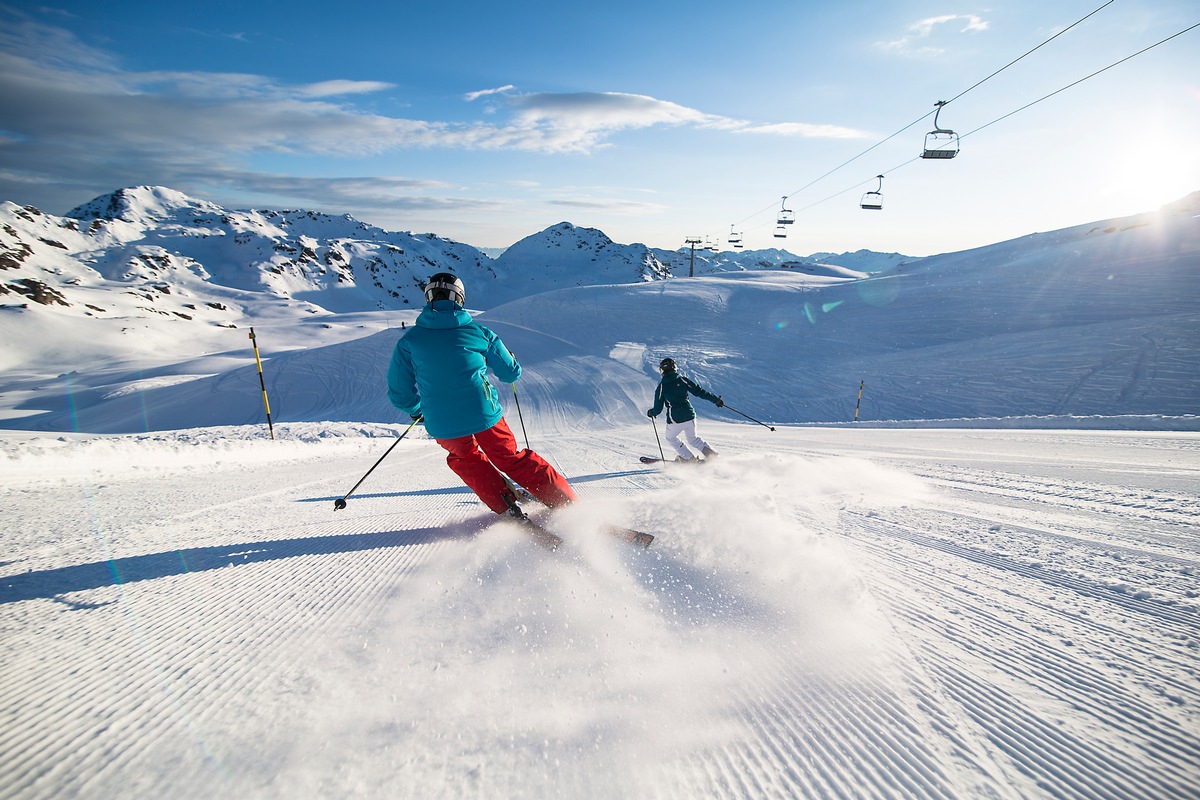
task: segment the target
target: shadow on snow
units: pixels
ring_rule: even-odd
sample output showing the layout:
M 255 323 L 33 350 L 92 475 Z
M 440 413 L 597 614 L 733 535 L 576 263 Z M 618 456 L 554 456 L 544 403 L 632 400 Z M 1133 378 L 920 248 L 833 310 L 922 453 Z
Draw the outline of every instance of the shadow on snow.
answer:
M 23 573 L 0 579 L 0 604 L 41 598 L 58 600 L 76 608 L 93 607 L 95 603 L 76 603 L 63 600 L 60 595 L 191 573 L 220 569 L 232 565 L 242 565 L 303 556 L 354 552 L 384 548 L 416 546 L 444 540 L 470 539 L 480 531 L 479 520 L 435 528 L 319 536 L 183 549 Z

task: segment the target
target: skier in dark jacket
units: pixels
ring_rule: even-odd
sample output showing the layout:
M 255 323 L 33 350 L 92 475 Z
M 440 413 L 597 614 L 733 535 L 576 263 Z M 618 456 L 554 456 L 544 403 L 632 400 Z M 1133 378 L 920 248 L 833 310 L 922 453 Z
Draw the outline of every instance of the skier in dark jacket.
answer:
M 432 275 L 425 288 L 427 303 L 410 330 L 397 342 L 388 370 L 388 396 L 392 404 L 415 419 L 423 419 L 426 430 L 448 453 L 447 464 L 492 511 L 524 518 L 504 474 L 548 506 L 560 506 L 578 499 L 566 479 L 537 453 L 527 448 L 518 452 L 515 438 L 505 421 L 497 393 L 485 375 L 489 367 L 502 382 L 513 383 L 521 376 L 521 366 L 494 332 L 475 322 L 464 308 L 466 290 L 461 280 L 449 272 Z
M 647 413 L 653 419 L 666 408 L 666 438 L 677 454 L 677 461 L 690 461 L 698 457 L 692 451 L 698 451 L 708 460 L 718 455 L 706 441 L 697 434 L 695 424 L 695 411 L 688 398 L 689 393 L 710 401 L 718 407 L 725 406 L 722 398 L 706 390 L 690 379 L 678 372 L 676 362 L 671 358 L 663 358 L 659 365 L 663 376 L 655 392 L 654 405 Z

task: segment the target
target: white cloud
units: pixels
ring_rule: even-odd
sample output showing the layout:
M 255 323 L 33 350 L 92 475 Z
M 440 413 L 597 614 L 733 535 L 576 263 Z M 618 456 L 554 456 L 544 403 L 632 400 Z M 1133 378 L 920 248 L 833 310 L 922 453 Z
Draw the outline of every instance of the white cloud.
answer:
M 785 123 L 761 124 L 707 113 L 670 102 L 642 95 L 607 92 L 603 93 L 542 94 L 525 95 L 512 100 L 518 126 L 529 131 L 539 131 L 547 143 L 556 142 L 561 149 L 588 149 L 598 145 L 604 137 L 621 130 L 640 129 L 661 125 L 670 126 L 690 125 L 695 127 L 739 133 L 743 132 L 826 138 L 865 138 L 868 134 L 841 126 L 806 123 Z
M 340 213 L 351 207 L 362 218 L 401 211 L 417 211 L 421 212 L 476 209 L 488 205 L 486 200 L 456 197 L 445 193 L 452 186 L 444 182 L 398 177 L 360 177 L 340 178 L 308 177 L 235 170 L 231 169 L 206 179 L 206 194 L 220 193 L 222 187 L 230 187 L 238 195 L 254 194 L 274 201 L 278 199 L 316 210 L 326 209 L 333 213 Z
M 758 133 L 811 138 L 861 139 L 870 138 L 870 134 L 860 130 L 825 124 L 795 123 L 775 123 L 749 126 L 738 130 L 739 133 Z
M 516 99 L 512 102 L 518 113 L 518 123 L 525 126 L 545 125 L 558 129 L 571 129 L 593 131 L 641 128 L 657 125 L 702 124 L 719 118 L 673 103 L 642 95 L 607 92 L 583 92 L 564 94 L 530 94 Z
M 661 204 L 634 201 L 622 199 L 587 198 L 548 199 L 547 204 L 552 206 L 625 216 L 637 216 L 662 213 L 668 208 Z
M 0 146 L 0 192 L 21 182 L 41 182 L 63 194 L 146 182 L 186 187 L 236 179 L 251 184 L 250 174 L 239 171 L 254 153 L 368 157 L 402 149 L 427 148 L 554 153 L 589 153 L 606 146 L 621 131 L 686 126 L 721 131 L 844 138 L 856 134 L 838 126 L 791 123 L 765 125 L 716 115 L 645 95 L 614 92 L 516 94 L 511 84 L 469 93 L 466 99 L 493 98 L 484 110 L 492 120 L 447 121 L 404 118 L 372 113 L 352 103 L 360 95 L 395 88 L 387 82 L 337 79 L 292 86 L 262 75 L 235 73 L 126 71 L 106 53 L 87 46 L 62 29 L 18 20 L 17 24 L 0 30 L 0 108 L 5 109 Z M 321 191 L 367 191 L 363 186 L 340 182 Z
M 513 85 L 509 84 L 496 88 L 490 89 L 486 89 L 468 93 L 464 95 L 464 99 L 470 103 L 482 97 L 499 94 L 504 94 L 511 91 L 515 88 Z
M 352 94 L 360 94 L 376 92 L 394 88 L 394 84 L 375 81 L 328 80 L 300 87 L 300 94 L 311 97 L 325 97 Z
M 944 52 L 944 48 L 937 45 L 926 43 L 942 26 L 958 21 L 963 21 L 962 27 L 957 29 L 957 33 L 977 33 L 987 30 L 991 24 L 975 14 L 952 14 L 926 18 L 909 25 L 905 35 L 895 40 L 876 43 L 876 47 L 883 50 L 908 55 L 936 55 Z

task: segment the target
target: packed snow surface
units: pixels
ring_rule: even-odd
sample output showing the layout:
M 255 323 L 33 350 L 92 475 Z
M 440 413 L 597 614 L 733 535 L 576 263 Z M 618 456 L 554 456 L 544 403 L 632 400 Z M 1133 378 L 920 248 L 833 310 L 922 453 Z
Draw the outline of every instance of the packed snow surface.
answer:
M 118 437 L 8 435 L 0 475 L 7 520 L 0 611 L 4 642 L 0 787 L 10 797 L 932 797 L 1193 797 L 1200 782 L 1200 612 L 1196 518 L 1200 508 L 1200 435 L 1194 433 L 776 428 L 704 420 L 701 429 L 722 454 L 711 465 L 646 466 L 636 456 L 658 453 L 651 424 L 577 433 L 530 431 L 531 443 L 571 476 L 583 502 L 553 516 L 534 508 L 567 542 L 552 554 L 485 510 L 444 466 L 442 449 L 419 433 L 406 437 L 338 512 L 333 507 L 403 430 L 341 423 L 283 424 L 272 442 L 259 428 L 205 429 Z M 599 531 L 604 521 L 636 526 L 658 536 L 650 550 L 638 550 Z
M 582 501 L 565 510 L 528 509 L 565 540 L 555 553 L 487 510 L 447 469 L 441 448 L 387 405 L 382 383 L 388 357 L 417 309 L 339 311 L 233 289 L 192 318 L 137 311 L 133 304 L 172 302 L 208 286 L 166 283 L 102 312 L 13 301 L 1 309 L 0 498 L 4 513 L 0 595 L 0 798 L 379 798 L 1196 798 L 1200 780 L 1200 315 L 1200 196 L 1166 214 L 1037 235 L 856 280 L 778 268 L 614 285 L 561 286 L 479 310 L 526 368 L 514 391 L 501 391 L 511 428 L 570 478 Z M 669 355 L 727 405 L 697 401 L 700 430 L 721 455 L 705 465 L 641 464 L 664 447 L 662 422 L 647 419 L 659 358 Z M 613 523 L 654 534 L 652 548 L 640 551 L 604 532 Z M 253 324 L 263 351 L 263 384 L 246 333 Z M 268 428 L 261 385 L 275 413 Z

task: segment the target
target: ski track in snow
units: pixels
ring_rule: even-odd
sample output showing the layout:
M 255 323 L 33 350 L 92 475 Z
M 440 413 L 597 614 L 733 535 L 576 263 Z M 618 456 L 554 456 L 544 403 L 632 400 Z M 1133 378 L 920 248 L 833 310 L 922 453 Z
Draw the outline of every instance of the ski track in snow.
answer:
M 0 461 L 0 498 L 11 511 L 1 581 L 0 796 L 440 797 L 1189 798 L 1200 784 L 1198 537 L 1200 438 L 1193 434 L 765 429 L 704 421 L 704 433 L 723 455 L 704 467 L 639 464 L 655 443 L 641 427 L 571 435 L 564 420 L 553 435 L 530 430 L 534 446 L 571 477 L 584 502 L 549 520 L 568 544 L 549 555 L 508 522 L 498 522 L 451 476 L 435 443 L 417 436 L 402 443 L 338 513 L 331 506 L 391 444 L 387 438 L 262 442 L 214 449 L 203 441 L 181 445 L 173 464 L 150 458 L 152 444 L 110 440 L 63 445 L 64 454 Z M 648 529 L 659 537 L 647 552 L 600 534 L 601 521 Z

